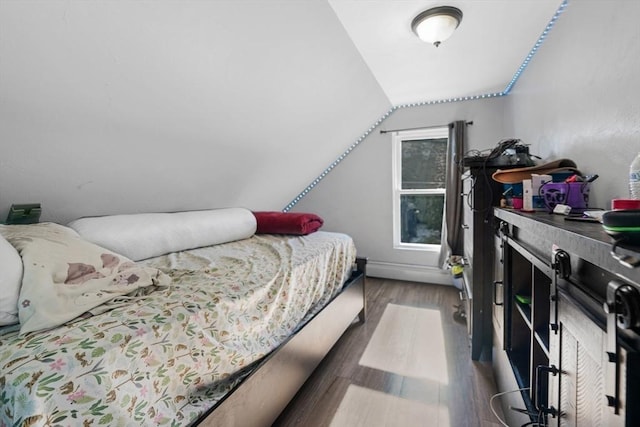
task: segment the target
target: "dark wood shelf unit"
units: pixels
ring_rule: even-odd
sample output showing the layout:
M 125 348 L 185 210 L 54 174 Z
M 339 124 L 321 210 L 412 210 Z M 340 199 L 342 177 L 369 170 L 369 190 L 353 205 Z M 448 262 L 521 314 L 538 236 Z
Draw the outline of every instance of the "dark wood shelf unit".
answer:
M 464 256 L 467 265 L 464 270 L 464 298 L 467 314 L 468 331 L 471 345 L 472 360 L 490 360 L 492 356 L 492 336 L 493 332 L 492 321 L 493 303 L 495 296 L 493 283 L 494 279 L 494 270 L 495 248 L 493 241 L 495 230 L 495 224 L 493 216 L 494 207 L 498 206 L 504 190 L 502 184 L 495 181 L 490 177 L 499 167 L 489 166 L 475 158 L 464 162 L 466 170 L 462 177 L 463 181 L 463 192 L 465 196 L 463 206 Z M 500 169 L 506 169 L 518 167 L 518 165 L 502 165 Z
M 544 213 L 526 213 L 505 209 L 494 209 L 497 234 L 492 238 L 497 256 L 493 264 L 496 283 L 494 287 L 493 346 L 494 371 L 500 391 L 521 387 L 520 402 L 513 397 L 502 405 L 509 425 L 524 425 L 522 411 L 513 411 L 509 408 L 527 408 L 529 422 L 553 426 L 568 425 L 604 425 L 629 427 L 640 425 L 640 326 L 627 327 L 619 319 L 623 304 L 612 300 L 612 289 L 624 289 L 640 307 L 640 268 L 626 267 L 611 255 L 612 242 L 600 224 L 565 221 L 563 216 Z M 640 257 L 640 248 L 622 247 L 617 249 L 618 255 Z M 527 296 L 529 300 L 523 300 L 517 296 Z

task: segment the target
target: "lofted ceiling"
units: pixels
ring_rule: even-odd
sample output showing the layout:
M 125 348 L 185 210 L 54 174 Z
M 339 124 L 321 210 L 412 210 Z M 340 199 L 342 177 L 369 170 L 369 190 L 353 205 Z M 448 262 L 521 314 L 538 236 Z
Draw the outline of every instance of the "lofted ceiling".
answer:
M 502 92 L 511 80 L 560 6 L 562 0 L 454 0 L 448 1 L 410 0 L 328 0 L 335 13 L 390 101 L 395 106 L 413 103 Z M 463 13 L 463 20 L 451 38 L 437 47 L 420 41 L 411 30 L 410 25 L 416 15 L 429 8 L 444 5 L 458 7 Z
M 402 105 L 503 92 L 562 3 L 561 0 L 452 0 L 446 4 L 460 8 L 465 15 L 458 31 L 438 48 L 420 41 L 410 30 L 411 20 L 423 10 L 444 4 L 428 0 L 252 0 L 116 1 L 54 0 L 0 1 L 0 142 L 0 180 L 0 219 L 13 203 L 41 202 L 46 208 L 43 219 L 64 222 L 80 216 L 120 213 L 186 210 L 239 205 L 259 210 L 279 210 L 297 194 L 296 202 L 372 132 L 372 122 Z

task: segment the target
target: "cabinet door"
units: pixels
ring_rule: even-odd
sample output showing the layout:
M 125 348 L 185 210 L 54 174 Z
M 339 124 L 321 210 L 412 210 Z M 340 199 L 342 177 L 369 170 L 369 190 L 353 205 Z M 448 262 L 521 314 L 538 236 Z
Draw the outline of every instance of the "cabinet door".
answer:
M 607 426 L 605 392 L 605 376 L 603 371 L 606 340 L 606 332 L 601 329 L 578 308 L 566 294 L 560 291 L 558 302 L 558 334 L 551 334 L 550 345 L 551 363 L 559 369 L 560 374 L 550 377 L 549 403 L 559 411 L 559 417 L 549 419 L 549 425 L 572 427 Z

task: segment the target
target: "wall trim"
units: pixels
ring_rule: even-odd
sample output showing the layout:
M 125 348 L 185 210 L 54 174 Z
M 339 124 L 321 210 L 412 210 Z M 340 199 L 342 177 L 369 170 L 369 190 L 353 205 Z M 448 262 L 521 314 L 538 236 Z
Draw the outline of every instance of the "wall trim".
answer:
M 369 260 L 367 263 L 367 276 L 381 278 L 406 281 L 418 282 L 454 286 L 450 272 L 438 268 L 407 264 L 393 263 Z
M 286 207 L 282 209 L 283 212 L 287 212 L 293 207 L 305 196 L 329 173 L 354 149 L 374 130 L 395 111 L 398 107 L 392 107 L 385 113 L 354 142 L 330 165 L 313 181 L 289 203 Z
M 367 130 L 353 143 L 330 165 L 286 206 L 281 211 L 288 212 L 304 197 L 355 148 L 375 129 L 393 113 L 397 109 L 464 101 L 476 100 L 496 97 L 500 97 L 508 95 L 515 84 L 528 65 L 535 54 L 542 44 L 560 16 L 568 5 L 568 0 L 563 0 L 553 16 L 532 48 L 503 91 L 479 95 L 474 95 L 428 101 L 412 103 L 393 106 L 385 113 Z
M 509 93 L 535 54 L 542 44 L 560 16 L 568 5 L 568 0 L 563 0 L 556 12 L 547 25 L 530 51 L 528 55 L 527 55 L 509 83 L 502 92 L 506 95 Z

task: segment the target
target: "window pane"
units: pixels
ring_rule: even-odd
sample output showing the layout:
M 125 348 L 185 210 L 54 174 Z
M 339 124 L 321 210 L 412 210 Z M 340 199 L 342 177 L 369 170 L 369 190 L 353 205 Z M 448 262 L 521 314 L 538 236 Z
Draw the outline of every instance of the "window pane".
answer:
M 409 243 L 432 244 L 440 245 L 444 202 L 444 195 L 440 194 L 436 195 L 401 195 L 401 243 Z
M 446 160 L 447 138 L 432 139 L 408 140 L 402 141 L 402 189 L 438 189 L 445 188 Z

